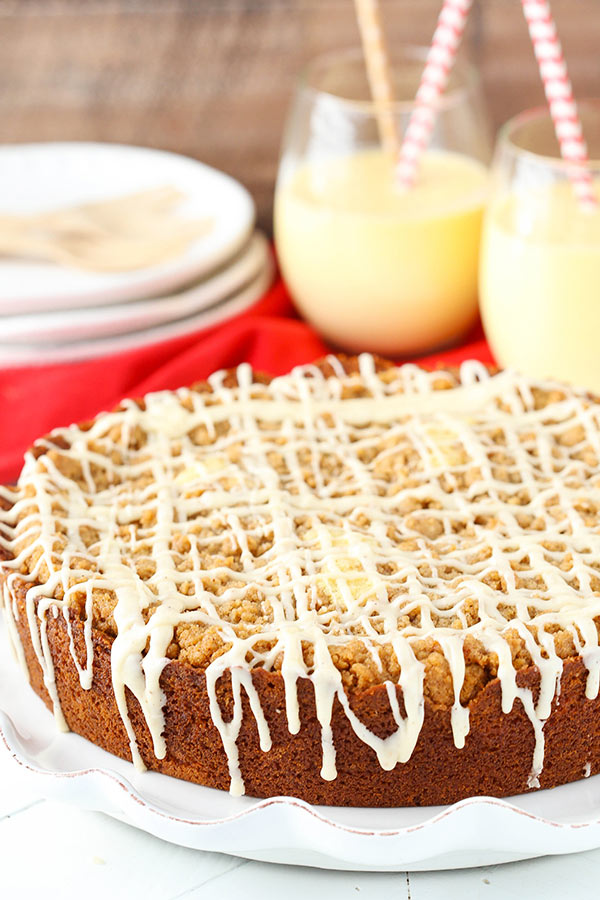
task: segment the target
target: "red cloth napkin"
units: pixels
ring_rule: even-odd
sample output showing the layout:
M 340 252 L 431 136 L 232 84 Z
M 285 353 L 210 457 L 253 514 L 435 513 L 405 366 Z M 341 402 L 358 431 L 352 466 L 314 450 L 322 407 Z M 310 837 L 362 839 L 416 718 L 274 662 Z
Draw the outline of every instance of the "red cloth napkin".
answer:
M 126 396 L 139 396 L 151 390 L 171 389 L 206 378 L 211 372 L 247 361 L 255 368 L 273 374 L 282 374 L 296 365 L 311 362 L 332 350 L 295 312 L 282 281 L 278 280 L 262 299 L 245 313 L 216 327 L 133 351 L 76 363 L 0 370 L 0 483 L 15 481 L 21 469 L 23 453 L 34 439 L 56 427 L 87 419 L 104 409 L 110 409 Z M 455 364 L 467 358 L 476 358 L 486 362 L 494 361 L 479 325 L 462 346 L 420 359 L 429 365 L 441 362 Z

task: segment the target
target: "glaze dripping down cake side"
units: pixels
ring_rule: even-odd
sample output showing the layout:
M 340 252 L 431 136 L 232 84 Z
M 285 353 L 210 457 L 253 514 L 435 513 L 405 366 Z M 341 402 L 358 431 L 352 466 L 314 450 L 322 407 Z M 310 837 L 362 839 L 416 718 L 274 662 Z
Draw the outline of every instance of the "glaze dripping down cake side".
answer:
M 5 619 L 12 644 L 35 689 L 55 712 L 58 723 L 135 764 L 206 785 L 257 796 L 290 794 L 318 803 L 385 806 L 445 803 L 473 794 L 507 795 L 571 781 L 600 770 L 600 404 L 585 392 L 466 362 L 459 370 L 429 372 L 412 365 L 399 367 L 366 356 L 334 357 L 271 380 L 243 365 L 189 389 L 151 394 L 81 426 L 62 427 L 34 444 L 16 487 L 0 490 L 0 547 Z

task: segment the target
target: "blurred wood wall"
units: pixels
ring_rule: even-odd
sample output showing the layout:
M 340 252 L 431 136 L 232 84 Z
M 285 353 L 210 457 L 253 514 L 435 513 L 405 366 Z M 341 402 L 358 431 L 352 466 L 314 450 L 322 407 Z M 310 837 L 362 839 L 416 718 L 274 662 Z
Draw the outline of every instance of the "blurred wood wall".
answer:
M 358 43 L 352 0 L 0 0 L 0 142 L 63 139 L 107 140 L 156 146 L 189 154 L 221 168 L 241 179 L 255 195 L 262 223 L 269 228 L 272 194 L 282 125 L 298 71 L 309 57 L 326 49 Z M 523 107 L 543 102 L 543 94 L 518 0 L 476 0 L 468 35 L 471 54 L 481 68 L 488 102 L 495 126 Z M 600 96 L 600 0 L 552 0 L 577 94 Z M 442 0 L 381 0 L 390 41 L 429 42 Z

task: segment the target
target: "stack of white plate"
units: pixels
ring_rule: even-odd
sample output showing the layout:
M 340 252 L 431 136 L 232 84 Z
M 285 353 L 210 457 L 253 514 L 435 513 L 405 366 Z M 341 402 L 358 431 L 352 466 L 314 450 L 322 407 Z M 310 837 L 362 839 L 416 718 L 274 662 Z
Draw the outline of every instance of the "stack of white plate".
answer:
M 253 305 L 271 284 L 274 267 L 266 238 L 254 230 L 255 208 L 249 193 L 233 178 L 192 159 L 150 149 L 109 144 L 61 143 L 6 146 L 0 149 L 0 214 L 23 215 L 103 200 L 163 186 L 175 187 L 185 198 L 178 209 L 181 218 L 208 219 L 212 223 L 207 233 L 194 240 L 180 257 L 155 266 L 122 273 L 98 273 L 34 261 L 0 258 L 0 367 L 79 360 L 137 348 L 207 328 L 223 322 Z

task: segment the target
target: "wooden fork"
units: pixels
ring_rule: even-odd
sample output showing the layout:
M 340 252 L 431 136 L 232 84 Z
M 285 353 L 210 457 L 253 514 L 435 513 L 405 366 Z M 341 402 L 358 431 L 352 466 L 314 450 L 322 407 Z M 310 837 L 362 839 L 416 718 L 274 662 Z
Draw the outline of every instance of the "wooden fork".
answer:
M 162 187 L 100 202 L 81 205 L 28 216 L 0 215 L 0 255 L 52 261 L 58 264 L 100 271 L 123 271 L 158 264 L 181 254 L 189 243 L 206 233 L 212 225 L 210 220 L 181 221 L 173 216 L 173 209 L 184 196 L 173 187 Z

